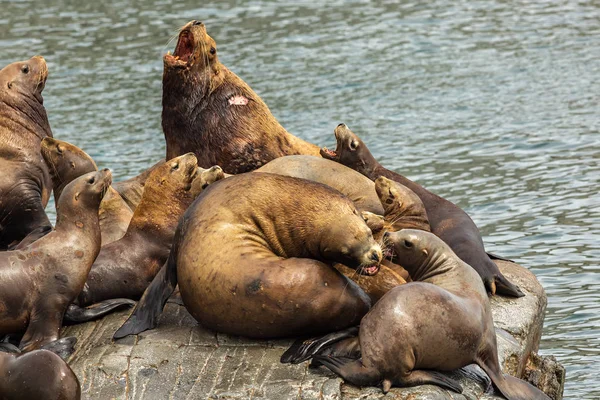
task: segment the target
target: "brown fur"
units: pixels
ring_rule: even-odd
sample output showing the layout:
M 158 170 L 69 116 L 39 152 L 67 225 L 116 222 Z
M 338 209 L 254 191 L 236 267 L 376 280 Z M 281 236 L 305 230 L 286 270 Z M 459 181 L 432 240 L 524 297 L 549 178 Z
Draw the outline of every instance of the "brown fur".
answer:
M 182 28 L 174 55 L 167 54 L 164 58 L 162 126 L 167 146 L 167 160 L 189 151 L 196 154 L 199 166 L 206 168 L 216 164 L 221 166 L 225 172 L 234 174 L 253 170 L 275 158 L 292 154 L 306 154 L 319 156 L 319 148 L 288 133 L 277 121 L 261 98 L 241 79 L 218 61 L 215 41 L 206 33 L 206 27 L 201 23 L 192 21 Z M 248 101 L 245 105 L 230 104 L 237 96 Z

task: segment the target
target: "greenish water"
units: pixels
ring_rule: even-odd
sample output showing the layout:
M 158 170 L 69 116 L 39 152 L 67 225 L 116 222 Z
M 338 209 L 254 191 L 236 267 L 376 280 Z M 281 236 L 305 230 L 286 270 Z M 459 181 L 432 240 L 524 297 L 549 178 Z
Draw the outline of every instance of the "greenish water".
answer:
M 535 272 L 550 297 L 540 352 L 554 355 L 567 367 L 566 399 L 599 398 L 600 328 L 599 260 L 600 256 L 600 6 L 597 2 L 505 1 L 446 1 L 416 2 L 368 1 L 314 3 L 263 1 L 176 1 L 48 1 L 0 1 L 0 65 L 41 53 L 47 59 L 51 73 L 45 91 L 45 103 L 55 136 L 84 148 L 102 167 L 111 167 L 117 180 L 132 176 L 164 156 L 164 141 L 160 126 L 162 54 L 174 48 L 177 28 L 193 18 L 204 21 L 219 47 L 220 59 L 258 92 L 288 131 L 319 145 L 334 145 L 333 128 L 343 121 L 359 134 L 384 165 L 416 180 L 466 209 L 480 227 L 489 250 L 517 260 Z

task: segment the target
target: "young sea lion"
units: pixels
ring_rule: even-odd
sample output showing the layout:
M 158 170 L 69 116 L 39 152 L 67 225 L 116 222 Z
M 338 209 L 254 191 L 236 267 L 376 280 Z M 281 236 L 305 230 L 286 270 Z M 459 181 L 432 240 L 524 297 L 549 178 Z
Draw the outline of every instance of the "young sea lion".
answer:
M 495 264 L 486 253 L 481 235 L 477 227 L 468 214 L 451 202 L 427 190 L 420 185 L 395 172 L 386 169 L 378 163 L 360 138 L 356 135 L 344 124 L 340 124 L 334 131 L 337 143 L 336 151 L 331 151 L 324 147 L 321 151 L 321 155 L 325 158 L 336 161 L 353 169 L 373 180 L 383 176 L 400 183 L 415 192 L 424 203 L 427 213 L 432 232 L 446 242 L 460 258 L 475 269 L 481 276 L 487 289 L 494 295 L 496 291 L 500 294 L 517 297 L 524 295 L 519 288 L 506 279 Z
M 193 185 L 194 178 L 201 179 L 202 172 L 197 169 L 196 158 L 191 152 L 163 164 L 153 171 L 146 182 L 141 202 L 135 212 L 125 235 L 122 239 L 103 247 L 93 265 L 84 288 L 78 297 L 78 305 L 86 305 L 112 298 L 124 298 L 137 299 L 141 296 L 169 255 L 174 233 L 179 219 L 198 194 L 197 190 L 202 190 L 202 186 Z M 212 169 L 208 174 L 215 174 Z
M 356 269 L 361 273 L 371 275 L 377 274 L 381 250 L 353 203 L 340 193 L 326 186 L 301 179 L 263 173 L 249 173 L 230 177 L 210 186 L 194 203 L 180 220 L 169 259 L 143 296 L 132 316 L 115 334 L 115 338 L 138 333 L 155 326 L 166 301 L 178 282 L 183 302 L 188 310 L 203 326 L 221 332 L 257 338 L 270 338 L 329 331 L 355 325 L 370 307 L 370 300 L 362 290 L 328 264 L 338 262 Z
M 86 173 L 97 170 L 97 166 L 91 157 L 81 149 L 69 143 L 48 137 L 42 140 L 41 147 L 41 152 L 44 159 L 49 168 L 54 187 L 54 195 L 57 206 L 64 187 L 76 178 Z M 128 206 L 118 193 L 110 186 L 100 205 L 99 218 L 103 246 L 119 239 L 124 236 L 133 214 Z
M 293 154 L 307 154 L 319 157 L 319 148 L 288 133 L 277 121 L 261 98 L 241 79 L 218 61 L 216 42 L 207 33 L 203 22 L 191 21 L 181 29 L 176 47 L 173 55 L 168 54 L 164 56 L 162 128 L 166 139 L 167 160 L 190 151 L 196 154 L 199 166 L 206 168 L 216 164 L 220 165 L 225 172 L 233 174 L 245 172 L 255 169 L 275 158 Z
M 91 266 L 100 250 L 100 231 L 98 217 L 98 208 L 103 197 L 111 182 L 111 174 L 109 169 L 86 174 L 76 179 L 65 187 L 59 201 L 56 228 L 45 236 L 23 249 L 12 251 L 0 252 L 0 334 L 13 333 L 26 331 L 19 346 L 25 351 L 34 350 L 58 339 L 63 316 L 68 306 L 79 293 L 83 287 Z
M 48 170 L 40 155 L 40 143 L 43 138 L 52 135 L 43 101 L 42 94 L 48 74 L 48 70 L 44 58 L 37 56 L 25 61 L 12 63 L 0 70 L 0 169 L 2 176 L 0 183 L 0 251 L 18 243 L 31 232 L 37 229 L 51 229 L 51 224 L 44 210 L 49 199 L 52 183 Z
M 81 396 L 80 384 L 76 376 L 68 365 L 58 355 L 46 350 L 37 350 L 24 354 L 12 354 L 0 352 L 0 377 L 0 399 L 7 400 L 79 400 Z

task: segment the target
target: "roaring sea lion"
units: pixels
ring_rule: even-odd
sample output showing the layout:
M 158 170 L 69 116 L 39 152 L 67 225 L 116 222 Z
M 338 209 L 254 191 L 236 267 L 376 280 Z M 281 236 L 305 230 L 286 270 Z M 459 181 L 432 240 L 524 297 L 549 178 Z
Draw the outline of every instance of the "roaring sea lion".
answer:
M 499 365 L 495 330 L 488 297 L 485 288 L 476 272 L 453 253 L 449 246 L 434 234 L 418 230 L 407 229 L 386 234 L 386 239 L 415 281 L 392 289 L 362 319 L 359 332 L 360 350 L 360 359 L 354 360 L 333 355 L 313 357 L 317 361 L 352 383 L 361 386 L 373 386 L 381 383 L 385 393 L 393 386 L 412 386 L 426 384 L 435 384 L 460 393 L 462 389 L 458 382 L 436 371 L 450 371 L 475 363 L 485 371 L 497 389 L 509 400 L 521 400 L 550 399 L 543 392 L 522 380 L 503 374 Z
M 92 267 L 84 288 L 78 297 L 78 305 L 86 305 L 113 298 L 123 298 L 138 299 L 167 259 L 177 224 L 179 219 L 198 194 L 195 190 L 203 189 L 193 185 L 193 179 L 200 179 L 202 172 L 197 169 L 196 158 L 191 152 L 163 164 L 153 171 L 146 182 L 141 202 L 135 212 L 125 235 L 122 239 L 103 247 Z
M 76 178 L 86 173 L 98 170 L 97 166 L 91 157 L 81 149 L 69 143 L 48 137 L 42 140 L 41 147 L 41 152 L 44 159 L 49 168 L 54 187 L 54 196 L 57 205 L 64 187 Z M 124 236 L 133 214 L 127 204 L 111 185 L 100 204 L 99 217 L 102 241 L 102 246 L 115 241 Z
M 400 183 L 415 192 L 424 203 L 431 227 L 431 231 L 447 243 L 460 258 L 475 269 L 481 276 L 487 289 L 493 294 L 497 292 L 504 295 L 519 297 L 525 296 L 520 289 L 505 278 L 485 250 L 481 235 L 477 227 L 467 213 L 451 202 L 427 190 L 420 185 L 397 173 L 386 169 L 378 163 L 360 138 L 356 135 L 344 124 L 339 124 L 334 131 L 337 143 L 335 152 L 324 147 L 321 151 L 321 155 L 325 158 L 336 161 L 357 171 L 372 180 L 382 176 Z
M 2 176 L 0 183 L 0 251 L 18 243 L 31 232 L 37 229 L 51 229 L 51 224 L 44 210 L 49 200 L 52 184 L 48 170 L 40 154 L 40 142 L 45 137 L 51 137 L 52 134 L 43 102 L 42 94 L 48 74 L 46 63 L 42 57 L 37 56 L 25 61 L 12 63 L 0 70 L 0 169 Z
M 258 172 L 271 173 L 305 179 L 327 185 L 337 190 L 352 200 L 360 212 L 367 211 L 380 215 L 384 215 L 384 210 L 375 190 L 375 184 L 369 179 L 353 170 L 333 161 L 322 158 L 302 155 L 296 155 L 277 158 L 255 171 Z
M 45 236 L 23 249 L 12 251 L 0 252 L 0 334 L 25 332 L 20 344 L 21 350 L 31 351 L 57 340 L 65 311 L 83 287 L 89 271 L 100 250 L 100 231 L 98 217 L 98 208 L 103 197 L 111 182 L 111 174 L 109 169 L 86 174 L 76 179 L 65 187 L 59 201 L 56 228 Z
M 113 183 L 113 187 L 127 204 L 133 212 L 135 211 L 141 200 L 145 183 L 150 174 L 158 167 L 167 161 L 163 159 L 158 162 L 138 175 L 123 181 Z
M 166 141 L 166 158 L 170 159 L 188 152 L 195 152 L 199 166 L 206 168 L 219 164 L 225 172 L 235 174 L 253 170 L 278 157 L 294 154 L 307 154 L 319 157 L 319 148 L 288 133 L 277 121 L 261 98 L 241 79 L 218 61 L 216 42 L 207 34 L 205 24 L 192 20 L 181 29 L 174 53 L 164 55 L 162 126 Z
M 328 264 L 335 262 L 357 269 L 358 273 L 373 275 L 377 273 L 381 250 L 353 203 L 346 197 L 327 186 L 301 179 L 263 173 L 249 173 L 230 177 L 208 187 L 187 211 L 178 226 L 169 259 L 143 296 L 132 316 L 115 334 L 115 338 L 138 333 L 155 326 L 166 301 L 178 282 L 183 302 L 193 317 L 205 327 L 221 332 L 255 338 L 271 338 L 330 331 L 355 325 L 370 307 L 370 299 L 359 287 Z
M 58 355 L 46 350 L 37 350 L 24 354 L 10 354 L 0 352 L 0 392 L 0 399 L 5 400 L 79 400 L 81 396 L 80 384 L 76 376 L 68 365 Z

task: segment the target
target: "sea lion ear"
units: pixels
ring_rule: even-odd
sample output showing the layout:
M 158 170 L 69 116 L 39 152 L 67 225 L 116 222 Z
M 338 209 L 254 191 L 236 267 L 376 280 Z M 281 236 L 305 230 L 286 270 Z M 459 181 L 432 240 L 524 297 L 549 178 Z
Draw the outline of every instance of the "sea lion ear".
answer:
M 358 145 L 358 141 L 354 139 L 350 142 L 350 149 L 353 151 L 357 149 Z
M 9 81 L 7 84 L 8 89 L 12 89 L 13 83 L 14 82 Z
M 425 256 L 428 256 L 428 251 L 425 249 L 422 250 L 422 251 Z
M 76 196 L 74 197 L 76 201 L 78 201 L 80 194 L 80 192 L 78 192 L 74 195 Z

